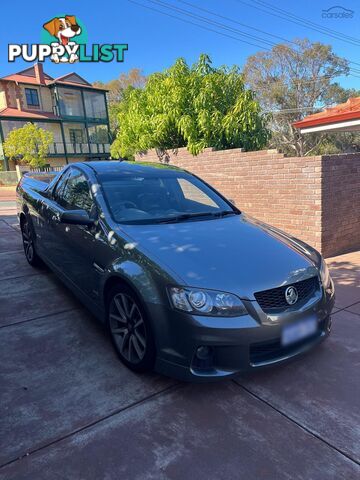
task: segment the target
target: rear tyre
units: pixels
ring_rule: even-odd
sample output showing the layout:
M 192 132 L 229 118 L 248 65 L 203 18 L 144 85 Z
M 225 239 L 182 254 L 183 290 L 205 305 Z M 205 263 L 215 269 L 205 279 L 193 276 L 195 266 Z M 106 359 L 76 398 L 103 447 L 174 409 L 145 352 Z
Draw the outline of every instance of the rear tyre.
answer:
M 42 266 L 42 262 L 40 258 L 37 254 L 35 248 L 34 239 L 34 235 L 28 220 L 25 218 L 21 223 L 21 229 L 24 252 L 27 260 L 30 265 L 34 267 L 38 267 Z
M 127 286 L 119 284 L 111 289 L 108 295 L 107 314 L 107 323 L 113 345 L 121 361 L 130 369 L 137 372 L 144 372 L 153 370 L 155 359 L 155 346 L 151 326 L 141 301 L 135 293 Z

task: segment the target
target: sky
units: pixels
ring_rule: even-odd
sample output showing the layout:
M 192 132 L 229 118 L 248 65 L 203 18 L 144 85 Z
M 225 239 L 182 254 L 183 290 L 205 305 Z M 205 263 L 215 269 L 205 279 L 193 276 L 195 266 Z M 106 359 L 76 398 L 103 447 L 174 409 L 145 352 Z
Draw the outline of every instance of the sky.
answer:
M 259 30 L 288 39 L 307 37 L 311 40 L 331 44 L 336 54 L 343 56 L 359 65 L 351 64 L 359 71 L 348 77 L 339 79 L 343 87 L 360 89 L 360 6 L 359 0 L 300 0 L 296 3 L 285 0 L 185 0 L 189 3 L 217 14 L 213 16 L 176 0 L 89 0 L 52 2 L 41 0 L 8 0 L 1 3 L 2 28 L 0 32 L 0 77 L 29 67 L 28 63 L 18 60 L 13 63 L 8 63 L 7 44 L 12 43 L 39 43 L 43 24 L 54 17 L 64 13 L 77 16 L 87 28 L 88 44 L 127 43 L 128 47 L 124 62 L 99 63 L 55 64 L 46 59 L 44 66 L 45 71 L 54 77 L 75 71 L 91 82 L 98 80 L 107 81 L 134 67 L 140 68 L 147 74 L 167 68 L 180 56 L 185 58 L 188 63 L 194 63 L 201 52 L 209 54 L 216 66 L 225 64 L 242 66 L 246 61 L 247 57 L 266 47 L 261 40 L 241 37 L 232 30 L 225 30 L 214 24 L 204 24 L 197 18 L 181 15 L 179 11 L 170 10 L 160 3 L 167 4 L 226 26 L 276 43 L 280 40 L 255 30 Z M 265 2 L 273 7 L 280 8 L 324 27 L 358 39 L 359 43 L 342 40 L 268 14 L 260 10 L 266 8 L 259 2 Z M 323 11 L 338 5 L 352 11 L 352 18 L 323 18 Z M 192 22 L 223 33 L 222 35 L 188 23 Z M 245 24 L 248 28 L 220 17 L 220 15 Z M 249 45 L 240 41 L 241 39 L 258 45 Z M 159 11 L 166 12 L 176 18 L 163 15 Z

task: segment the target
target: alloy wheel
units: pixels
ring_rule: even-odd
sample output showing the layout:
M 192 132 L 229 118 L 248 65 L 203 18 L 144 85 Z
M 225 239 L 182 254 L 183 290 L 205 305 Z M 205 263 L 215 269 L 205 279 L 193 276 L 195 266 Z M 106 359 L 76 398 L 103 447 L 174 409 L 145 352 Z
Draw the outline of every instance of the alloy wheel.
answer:
M 113 298 L 110 304 L 109 315 L 109 324 L 111 333 L 121 355 L 131 364 L 137 364 L 142 361 L 145 355 L 147 346 L 147 339 L 145 323 L 140 310 L 134 299 L 125 293 L 118 293 Z
M 32 263 L 34 259 L 34 244 L 29 224 L 27 221 L 23 224 L 22 231 L 22 237 L 25 255 L 29 263 Z

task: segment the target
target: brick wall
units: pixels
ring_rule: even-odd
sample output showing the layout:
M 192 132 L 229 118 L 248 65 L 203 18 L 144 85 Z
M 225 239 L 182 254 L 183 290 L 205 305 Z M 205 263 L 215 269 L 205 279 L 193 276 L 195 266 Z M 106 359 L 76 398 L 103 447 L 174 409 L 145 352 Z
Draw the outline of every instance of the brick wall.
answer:
M 184 168 L 198 175 L 216 188 L 227 197 L 234 200 L 237 206 L 246 213 L 288 232 L 319 249 L 326 257 L 360 248 L 360 154 L 304 157 L 286 157 L 275 150 L 252 152 L 243 152 L 239 149 L 216 151 L 207 148 L 195 158 L 185 149 L 179 149 L 176 153 L 168 152 L 167 161 L 171 164 Z M 155 151 L 150 151 L 143 155 L 138 155 L 136 160 L 160 161 Z
M 322 242 L 325 253 L 329 252 L 328 256 L 339 254 L 346 251 L 360 249 L 360 153 L 343 155 L 323 156 L 322 161 Z

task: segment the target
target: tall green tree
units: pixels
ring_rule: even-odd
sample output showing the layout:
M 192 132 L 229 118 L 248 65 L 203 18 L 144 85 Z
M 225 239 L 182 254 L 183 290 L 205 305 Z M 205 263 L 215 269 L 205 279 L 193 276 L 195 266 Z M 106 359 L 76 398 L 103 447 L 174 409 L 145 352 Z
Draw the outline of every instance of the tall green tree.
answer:
M 251 90 L 245 88 L 242 76 L 237 67 L 214 68 L 209 57 L 203 54 L 195 64 L 189 67 L 183 58 L 179 58 L 173 66 L 161 73 L 156 73 L 150 76 L 144 88 L 128 88 L 124 94 L 123 100 L 120 104 L 118 116 L 119 130 L 111 149 L 112 156 L 131 157 L 134 153 L 152 148 L 162 151 L 186 146 L 192 154 L 197 154 L 207 147 L 219 149 L 241 147 L 251 150 L 262 148 L 267 143 L 268 133 L 260 107 Z
M 138 68 L 132 68 L 127 72 L 121 73 L 118 78 L 105 82 L 98 81 L 94 82 L 94 86 L 107 89 L 108 91 L 107 96 L 109 108 L 109 117 L 111 134 L 112 138 L 115 138 L 118 127 L 118 120 L 119 106 L 124 97 L 124 93 L 129 87 L 142 88 L 145 86 L 147 79 L 142 70 Z
M 313 43 L 306 39 L 296 39 L 295 45 L 279 44 L 273 47 L 271 51 L 257 53 L 249 57 L 244 68 L 244 74 L 246 82 L 256 93 L 262 107 L 267 111 L 273 112 L 269 126 L 272 132 L 270 146 L 279 148 L 286 153 L 299 156 L 313 153 L 324 143 L 329 142 L 329 137 L 316 134 L 302 134 L 292 126 L 293 122 L 300 120 L 305 116 L 316 112 L 324 105 L 330 105 L 338 102 L 340 98 L 344 98 L 344 90 L 335 82 L 335 78 L 349 73 L 348 61 L 334 54 L 331 46 L 322 44 L 318 42 Z
M 27 123 L 22 127 L 11 131 L 7 137 L 3 145 L 5 155 L 10 159 L 30 165 L 32 167 L 40 167 L 45 165 L 50 146 L 54 141 L 53 133 L 45 130 L 31 123 Z

